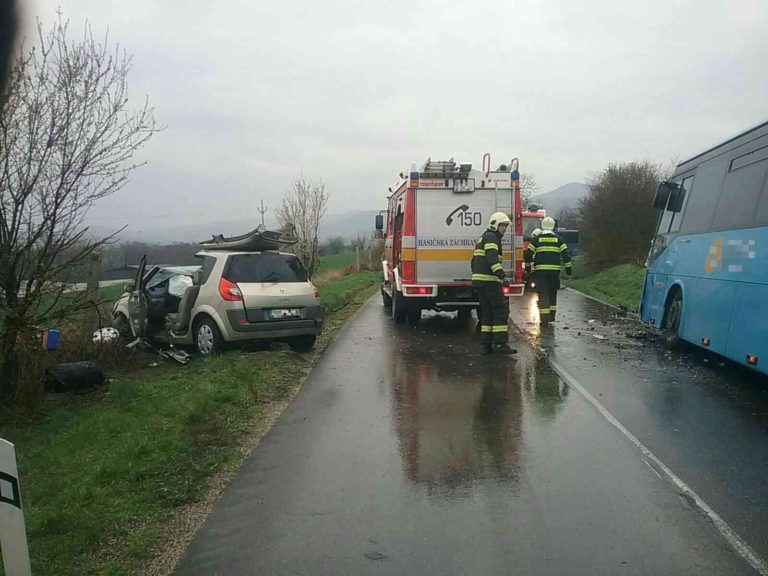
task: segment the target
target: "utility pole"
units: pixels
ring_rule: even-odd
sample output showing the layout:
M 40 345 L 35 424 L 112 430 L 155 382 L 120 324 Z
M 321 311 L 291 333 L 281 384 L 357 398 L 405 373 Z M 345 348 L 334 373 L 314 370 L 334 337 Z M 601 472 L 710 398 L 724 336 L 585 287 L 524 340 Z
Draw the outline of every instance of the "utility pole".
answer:
M 262 198 L 260 201 L 260 207 L 256 209 L 261 215 L 261 223 L 263 228 L 265 225 L 265 217 L 264 219 L 265 214 L 268 210 L 268 208 L 264 206 L 264 203 Z

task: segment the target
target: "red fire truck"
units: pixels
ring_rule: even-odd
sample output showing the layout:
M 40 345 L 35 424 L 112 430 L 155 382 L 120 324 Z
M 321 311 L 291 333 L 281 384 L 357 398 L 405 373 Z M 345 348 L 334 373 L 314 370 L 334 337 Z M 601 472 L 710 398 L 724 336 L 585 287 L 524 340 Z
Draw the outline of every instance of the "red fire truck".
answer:
M 472 164 L 428 159 L 419 169 L 414 163 L 408 175 L 400 173 L 400 179 L 389 191 L 386 223 L 383 214 L 377 217 L 376 227 L 385 237 L 383 261 L 384 281 L 381 288 L 384 304 L 391 307 L 394 321 L 418 323 L 422 310 L 458 311 L 460 316 L 467 316 L 480 305 L 471 285 L 470 263 L 476 243 L 486 229 L 492 212 L 508 213 L 513 223 L 502 242 L 503 266 L 512 284 L 504 291 L 509 296 L 520 296 L 523 292 L 523 235 L 518 164 L 517 158 L 492 170 L 490 154 L 484 154 L 482 170 L 472 170 Z
M 542 208 L 539 204 L 531 203 L 521 214 L 523 225 L 523 231 L 524 249 L 527 249 L 528 244 L 531 240 L 533 231 L 537 229 L 541 229 L 542 220 L 546 217 L 546 210 Z

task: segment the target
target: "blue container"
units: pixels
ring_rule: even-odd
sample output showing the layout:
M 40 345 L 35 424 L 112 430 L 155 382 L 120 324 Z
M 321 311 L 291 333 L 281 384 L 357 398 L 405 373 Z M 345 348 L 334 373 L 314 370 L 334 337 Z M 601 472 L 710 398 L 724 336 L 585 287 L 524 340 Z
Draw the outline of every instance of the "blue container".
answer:
M 43 344 L 45 351 L 56 351 L 59 347 L 61 338 L 61 334 L 59 329 L 49 329 L 44 333 Z

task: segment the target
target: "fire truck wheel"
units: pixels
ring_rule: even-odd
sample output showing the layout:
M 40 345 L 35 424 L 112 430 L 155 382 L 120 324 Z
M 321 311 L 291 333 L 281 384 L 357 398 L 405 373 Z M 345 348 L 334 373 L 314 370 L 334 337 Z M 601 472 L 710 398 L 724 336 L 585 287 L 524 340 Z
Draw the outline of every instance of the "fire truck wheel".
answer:
M 458 319 L 463 320 L 467 320 L 471 318 L 471 313 L 472 309 L 468 307 L 461 307 L 458 309 L 458 313 L 457 315 Z
M 382 286 L 381 291 L 382 299 L 384 307 L 389 308 L 392 306 L 392 297 L 387 293 L 383 287 Z
M 409 323 L 414 326 L 419 324 L 421 320 L 422 314 L 422 310 L 419 308 L 413 307 L 408 309 L 406 314 Z
M 401 324 L 405 322 L 406 318 L 406 310 L 405 305 L 404 298 L 400 292 L 395 289 L 394 292 L 394 296 L 392 306 L 392 316 L 395 322 L 396 323 Z

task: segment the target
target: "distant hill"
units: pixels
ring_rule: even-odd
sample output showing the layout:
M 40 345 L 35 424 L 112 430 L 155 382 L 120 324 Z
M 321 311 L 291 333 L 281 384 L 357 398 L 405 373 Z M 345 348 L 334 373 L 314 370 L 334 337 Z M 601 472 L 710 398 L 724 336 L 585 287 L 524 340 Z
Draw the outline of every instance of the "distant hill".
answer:
M 250 219 L 246 220 L 218 221 L 205 223 L 159 227 L 144 226 L 142 230 L 138 230 L 136 226 L 130 226 L 118 235 L 118 242 L 142 242 L 154 244 L 163 244 L 199 242 L 209 238 L 214 234 L 222 234 L 226 236 L 243 234 L 256 227 L 260 222 Z M 370 238 L 374 231 L 376 210 L 358 210 L 344 213 L 326 215 L 322 220 L 319 232 L 320 241 L 324 241 L 331 237 L 340 236 L 347 240 L 353 240 L 360 234 Z M 102 238 L 114 233 L 117 229 L 100 226 L 90 226 L 88 233 L 89 238 Z M 267 219 L 266 224 L 268 228 L 277 227 L 276 223 Z
M 559 213 L 561 209 L 568 207 L 576 207 L 580 199 L 586 197 L 589 193 L 589 188 L 587 184 L 574 182 L 566 184 L 546 193 L 538 194 L 532 198 L 533 201 L 540 202 L 547 211 L 547 213 L 555 216 Z
M 321 241 L 326 240 L 331 237 L 340 236 L 349 240 L 356 239 L 358 235 L 363 236 L 371 237 L 375 229 L 375 216 L 380 212 L 377 210 L 359 210 L 341 214 L 327 215 L 320 224 L 319 237 Z

